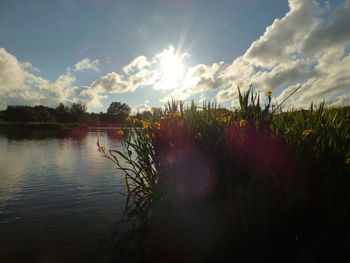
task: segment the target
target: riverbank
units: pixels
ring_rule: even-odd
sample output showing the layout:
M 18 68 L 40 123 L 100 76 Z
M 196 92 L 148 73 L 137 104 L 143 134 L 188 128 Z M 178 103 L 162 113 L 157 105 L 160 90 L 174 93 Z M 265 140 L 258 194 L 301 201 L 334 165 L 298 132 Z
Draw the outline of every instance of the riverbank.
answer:
M 73 128 L 78 126 L 80 124 L 78 123 L 69 123 L 49 122 L 17 122 L 4 121 L 0 122 L 0 127 L 22 127 L 31 128 L 55 129 L 60 128 L 58 129 L 67 128 Z
M 20 127 L 30 128 L 43 129 L 54 129 L 75 128 L 77 127 L 82 128 L 99 127 L 118 128 L 130 128 L 130 126 L 128 125 L 109 124 L 103 123 L 71 123 L 49 122 L 18 122 L 4 121 L 0 121 L 0 127 L 9 127 L 13 128 Z

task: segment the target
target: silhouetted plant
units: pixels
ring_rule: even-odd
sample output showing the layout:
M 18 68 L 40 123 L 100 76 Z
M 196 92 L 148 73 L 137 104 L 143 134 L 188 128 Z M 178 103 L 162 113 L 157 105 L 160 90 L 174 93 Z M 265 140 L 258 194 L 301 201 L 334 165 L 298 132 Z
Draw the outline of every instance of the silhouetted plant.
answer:
M 174 257 L 184 253 L 188 256 L 186 260 L 222 260 L 227 257 L 245 261 L 266 259 L 284 261 L 337 259 L 339 261 L 347 258 L 350 212 L 350 140 L 349 108 L 327 109 L 321 103 L 316 109 L 312 104 L 309 110 L 278 112 L 271 108 L 271 93 L 267 91 L 268 104 L 261 107 L 259 94 L 253 94 L 251 88 L 243 94 L 238 88 L 240 109 L 229 111 L 220 107 L 215 103 L 205 102 L 200 107 L 193 102 L 186 106 L 181 102 L 169 101 L 165 109 L 153 109 L 149 120 L 128 119 L 133 130 L 123 139 L 121 151 L 106 148 L 98 143 L 100 152 L 115 163 L 116 167 L 124 172 L 129 201 L 126 211 L 127 215 L 138 219 L 137 231 L 132 232 L 129 240 L 143 240 L 141 247 L 131 246 L 149 260 L 157 260 L 159 255 L 169 254 Z M 162 240 L 172 239 L 172 248 L 168 247 Z M 133 239 L 132 233 L 138 233 Z

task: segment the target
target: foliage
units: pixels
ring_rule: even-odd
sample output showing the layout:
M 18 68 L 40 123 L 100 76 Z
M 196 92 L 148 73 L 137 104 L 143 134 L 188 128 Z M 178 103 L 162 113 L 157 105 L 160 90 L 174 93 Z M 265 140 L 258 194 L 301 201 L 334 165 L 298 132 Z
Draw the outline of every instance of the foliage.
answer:
M 62 103 L 61 103 L 55 108 L 54 115 L 57 121 L 62 122 L 64 122 L 68 120 L 69 118 L 69 110 L 68 106 L 67 106 Z
M 240 110 L 231 111 L 221 108 L 214 103 L 206 102 L 200 107 L 193 102 L 185 107 L 182 102 L 170 101 L 165 109 L 153 109 L 149 119 L 141 121 L 129 117 L 132 132 L 126 133 L 122 143 L 123 151 L 109 150 L 97 143 L 101 153 L 115 163 L 116 167 L 124 172 L 129 201 L 126 211 L 128 215 L 139 219 L 138 229 L 131 233 L 144 233 L 127 239 L 134 242 L 130 247 L 137 249 L 149 260 L 157 260 L 157 254 L 170 254 L 172 258 L 182 253 L 187 255 L 186 260 L 223 260 L 226 256 L 245 261 L 262 259 L 290 261 L 329 260 L 343 261 L 347 256 L 350 213 L 350 138 L 349 107 L 328 109 L 322 104 L 315 108 L 312 104 L 308 110 L 297 110 L 277 113 L 271 106 L 271 93 L 267 93 L 269 103 L 262 108 L 259 97 L 250 89 L 244 93 L 239 90 Z M 167 247 L 167 243 L 159 243 L 160 239 L 174 237 L 171 248 Z M 144 247 L 134 246 L 140 242 Z
M 28 106 L 8 106 L 6 110 L 2 112 L 5 120 L 13 122 L 17 121 L 32 122 L 50 122 L 54 121 L 63 122 L 80 122 L 85 118 L 86 114 L 86 106 L 78 103 L 73 103 L 70 107 L 60 103 L 56 108 L 52 108 L 41 105 L 35 106 L 34 107 Z
M 124 103 L 116 102 L 112 102 L 108 109 L 108 113 L 104 113 L 102 112 L 98 114 L 86 112 L 86 105 L 78 103 L 73 103 L 69 105 L 65 105 L 61 103 L 55 108 L 39 105 L 33 107 L 29 106 L 8 106 L 5 111 L 0 112 L 0 121 L 19 122 L 49 122 L 72 123 L 80 123 L 85 122 L 91 125 L 104 125 L 117 124 L 122 125 L 126 124 L 125 118 L 129 116 L 130 111 L 130 107 Z
M 131 110 L 129 106 L 127 104 L 119 102 L 112 102 L 108 108 L 107 111 L 108 114 L 118 114 L 122 113 L 126 115 L 129 115 Z
M 0 112 L 0 122 L 6 121 L 5 120 L 5 114 L 2 112 Z
M 39 121 L 39 115 L 35 110 L 35 109 L 29 106 L 8 106 L 6 110 L 4 112 L 4 116 L 5 114 L 7 120 L 20 121 Z
M 16 122 L 12 121 L 13 122 L 4 121 L 0 121 L 0 127 L 13 127 L 11 128 L 19 127 L 28 128 L 47 129 L 57 129 L 72 128 L 77 126 L 79 124 L 75 123 L 69 123 L 49 122 L 26 122 L 20 121 Z
M 70 117 L 70 121 L 73 122 L 78 122 L 82 121 L 86 113 L 86 106 L 82 104 L 77 103 L 73 103 L 70 108 L 69 111 Z

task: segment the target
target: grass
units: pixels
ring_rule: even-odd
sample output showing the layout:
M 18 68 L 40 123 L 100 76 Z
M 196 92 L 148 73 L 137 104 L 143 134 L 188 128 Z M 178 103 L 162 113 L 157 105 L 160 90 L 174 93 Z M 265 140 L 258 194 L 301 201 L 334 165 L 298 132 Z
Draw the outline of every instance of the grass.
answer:
M 214 103 L 206 102 L 200 107 L 193 102 L 186 108 L 182 102 L 170 101 L 165 109 L 154 109 L 151 119 L 142 123 L 143 128 L 138 130 L 136 120 L 129 120 L 134 130 L 122 140 L 122 151 L 109 150 L 98 144 L 99 149 L 105 157 L 114 162 L 117 168 L 124 172 L 129 201 L 126 205 L 126 220 L 135 219 L 135 228 L 122 238 L 123 260 L 137 261 L 141 259 L 153 261 L 161 260 L 222 261 L 228 258 L 239 261 L 262 260 L 290 262 L 330 261 L 344 262 L 348 260 L 350 209 L 350 107 L 334 108 L 325 108 L 324 104 L 304 110 L 277 111 L 270 106 L 271 96 L 267 96 L 269 103 L 262 108 L 259 95 L 253 94 L 250 89 L 245 93 L 239 92 L 240 109 L 233 111 L 221 108 Z

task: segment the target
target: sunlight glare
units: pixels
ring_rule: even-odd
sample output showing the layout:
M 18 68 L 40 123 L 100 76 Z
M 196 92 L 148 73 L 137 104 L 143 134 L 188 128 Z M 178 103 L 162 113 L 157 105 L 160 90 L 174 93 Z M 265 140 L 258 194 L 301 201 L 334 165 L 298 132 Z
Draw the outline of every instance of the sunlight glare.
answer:
M 171 89 L 177 87 L 181 82 L 184 75 L 184 67 L 182 63 L 182 60 L 185 55 L 181 55 L 176 53 L 174 47 L 170 46 L 168 50 L 164 50 L 160 56 L 160 64 L 161 80 L 159 84 L 160 84 L 161 89 Z

